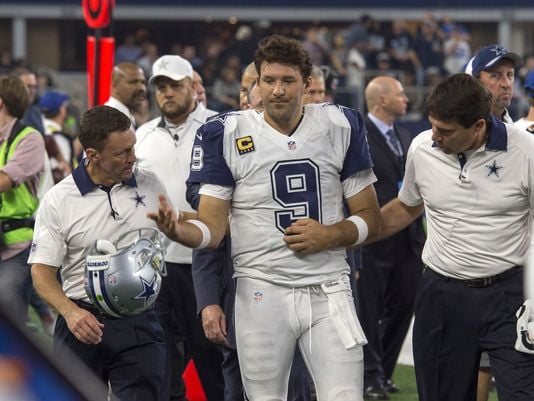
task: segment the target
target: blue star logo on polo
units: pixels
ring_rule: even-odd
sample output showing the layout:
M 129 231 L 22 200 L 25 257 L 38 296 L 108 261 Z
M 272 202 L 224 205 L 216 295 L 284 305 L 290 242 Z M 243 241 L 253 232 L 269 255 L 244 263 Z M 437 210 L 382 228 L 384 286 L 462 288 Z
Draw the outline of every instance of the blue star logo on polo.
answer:
M 145 305 L 150 301 L 152 297 L 156 296 L 156 292 L 154 288 L 155 283 L 156 279 L 156 275 L 154 275 L 149 283 L 145 278 L 141 277 L 140 277 L 143 287 L 143 292 L 139 294 L 132 299 L 137 300 L 143 300 L 143 301 Z
M 493 160 L 493 163 L 491 164 L 486 165 L 486 169 L 487 167 L 489 171 L 488 173 L 488 177 L 492 175 L 499 177 L 499 172 L 497 171 L 503 168 L 502 166 L 498 166 L 496 160 Z
M 134 200 L 136 204 L 136 208 L 137 207 L 140 205 L 142 205 L 146 207 L 144 200 L 147 197 L 144 195 L 140 195 L 136 190 L 135 195 L 135 197 L 131 197 L 130 199 Z
M 498 56 L 505 54 L 507 52 L 505 48 L 501 46 L 497 45 L 490 51 L 496 52 L 495 53 L 495 55 Z

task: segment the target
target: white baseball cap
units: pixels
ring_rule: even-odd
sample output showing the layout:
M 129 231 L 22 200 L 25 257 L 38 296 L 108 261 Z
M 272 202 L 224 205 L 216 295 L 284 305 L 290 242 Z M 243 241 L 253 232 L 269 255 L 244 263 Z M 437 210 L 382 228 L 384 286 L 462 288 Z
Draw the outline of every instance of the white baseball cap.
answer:
M 189 61 L 177 55 L 164 55 L 155 61 L 152 67 L 152 75 L 149 80 L 149 84 L 152 84 L 157 77 L 164 76 L 176 81 L 180 81 L 186 77 L 193 79 L 193 69 Z

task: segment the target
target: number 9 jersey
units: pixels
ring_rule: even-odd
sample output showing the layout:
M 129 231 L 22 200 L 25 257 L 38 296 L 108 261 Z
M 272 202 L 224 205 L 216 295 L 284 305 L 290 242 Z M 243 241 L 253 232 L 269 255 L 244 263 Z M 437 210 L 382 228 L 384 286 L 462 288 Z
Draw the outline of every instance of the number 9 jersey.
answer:
M 330 249 L 316 254 L 301 256 L 289 249 L 283 239 L 285 229 L 298 219 L 312 218 L 327 226 L 345 219 L 343 208 L 344 187 L 342 183 L 349 178 L 357 189 L 353 195 L 375 181 L 362 116 L 354 110 L 331 104 L 305 105 L 302 121 L 291 135 L 284 135 L 265 122 L 263 113 L 250 110 L 227 113 L 209 121 L 197 130 L 192 156 L 190 182 L 201 183 L 200 194 L 231 200 L 230 223 L 235 277 L 250 277 L 265 280 L 275 284 L 295 287 L 318 284 L 336 279 L 349 272 L 345 248 Z M 368 172 L 360 176 L 359 172 Z

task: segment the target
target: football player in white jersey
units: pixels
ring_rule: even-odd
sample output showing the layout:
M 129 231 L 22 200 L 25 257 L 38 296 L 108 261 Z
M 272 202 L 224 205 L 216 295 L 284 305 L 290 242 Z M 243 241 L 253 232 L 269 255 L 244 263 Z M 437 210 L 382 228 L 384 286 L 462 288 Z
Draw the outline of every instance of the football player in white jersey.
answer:
M 380 217 L 373 183 L 376 179 L 373 172 L 362 117 L 353 110 L 328 104 L 303 106 L 302 97 L 310 82 L 311 61 L 299 41 L 274 34 L 261 42 L 254 58 L 259 75 L 258 84 L 265 111 L 260 114 L 253 110 L 230 113 L 210 121 L 199 129 L 192 155 L 191 178 L 202 183 L 197 220 L 184 220 L 162 196 L 159 210 L 148 214 L 170 238 L 187 246 L 197 248 L 217 246 L 226 231 L 229 211 L 232 249 L 237 285 L 235 315 L 237 345 L 244 386 L 249 400 L 285 400 L 291 363 L 295 348 L 298 344 L 315 384 L 318 401 L 363 400 L 363 345 L 366 341 L 356 315 L 349 283 L 345 248 L 359 244 L 377 234 L 380 228 Z M 345 220 L 343 212 L 343 198 L 347 203 L 352 215 Z

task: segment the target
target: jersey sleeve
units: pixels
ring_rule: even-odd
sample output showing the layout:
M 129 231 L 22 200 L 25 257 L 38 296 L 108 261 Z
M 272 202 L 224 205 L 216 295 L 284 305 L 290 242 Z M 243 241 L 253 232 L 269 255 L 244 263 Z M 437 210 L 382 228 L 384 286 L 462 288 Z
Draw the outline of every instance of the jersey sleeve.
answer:
M 345 117 L 348 121 L 350 126 L 350 136 L 348 149 L 346 153 L 342 169 L 340 175 L 342 181 L 354 174 L 360 171 L 369 169 L 373 167 L 373 165 L 369 150 L 367 139 L 367 132 L 364 125 L 362 116 L 354 110 L 345 107 L 341 107 L 341 110 Z
M 191 169 L 188 183 L 197 183 L 210 184 L 234 187 L 236 183 L 224 157 L 224 147 L 225 119 L 219 118 L 215 118 L 201 126 L 197 131 L 191 157 Z

